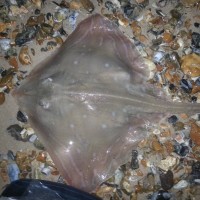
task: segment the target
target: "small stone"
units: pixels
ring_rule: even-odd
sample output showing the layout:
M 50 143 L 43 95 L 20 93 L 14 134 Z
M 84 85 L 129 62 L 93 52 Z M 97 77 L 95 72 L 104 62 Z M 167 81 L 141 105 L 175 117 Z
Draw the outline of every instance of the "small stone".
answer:
M 192 170 L 191 174 L 193 179 L 200 179 L 200 161 L 196 161 L 198 162 L 194 162 L 192 166 Z
M 197 101 L 197 97 L 196 96 L 192 96 L 191 99 L 192 103 L 196 102 Z
M 9 126 L 7 129 L 7 130 L 11 135 L 13 137 L 18 137 L 16 139 L 19 137 L 21 137 L 20 134 L 22 132 L 23 128 L 17 124 L 16 124 Z
M 148 173 L 147 175 L 143 180 L 143 187 L 144 189 L 149 191 L 153 191 L 155 186 L 155 177 L 153 173 Z
M 116 11 L 115 5 L 110 1 L 106 1 L 105 4 L 105 6 L 109 11 L 114 12 Z
M 180 82 L 181 88 L 187 93 L 191 93 L 192 89 L 192 85 L 190 81 L 185 79 L 182 79 Z
M 174 183 L 173 176 L 173 172 L 170 170 L 168 170 L 167 173 L 161 173 L 160 175 L 161 187 L 166 191 L 172 188 Z
M 172 196 L 169 192 L 161 190 L 160 191 L 153 193 L 152 197 L 151 195 L 151 200 L 170 200 Z
M 58 170 L 55 170 L 51 171 L 51 174 L 54 176 L 58 176 L 59 175 L 59 171 Z
M 17 114 L 17 120 L 24 123 L 27 123 L 27 119 L 29 118 L 20 111 L 18 111 Z
M 43 1 L 44 0 L 32 0 L 32 3 L 38 8 L 36 9 L 41 9 Z
M 123 178 L 121 182 L 121 188 L 124 189 L 127 194 L 130 194 L 133 190 L 133 188 L 131 184 L 130 185 L 130 181 L 124 178 Z
M 125 16 L 131 20 L 134 20 L 140 15 L 142 8 L 139 7 L 139 6 L 132 4 L 128 3 L 130 4 L 127 4 L 127 5 L 123 7 L 123 9 Z
M 34 143 L 37 138 L 38 137 L 34 134 L 29 138 L 29 142 Z
M 182 133 L 177 133 L 174 139 L 176 140 L 176 142 L 180 143 L 178 144 L 184 143 L 184 134 Z
M 174 38 L 172 34 L 168 32 L 164 32 L 163 35 L 163 41 L 167 43 L 168 43 L 172 42 Z
M 176 164 L 176 158 L 171 156 L 167 156 L 166 159 L 161 160 L 159 165 L 158 166 L 159 168 L 165 171 L 167 171 Z
M 185 126 L 183 122 L 177 121 L 179 122 L 176 122 L 173 126 L 175 131 L 179 131 L 184 129 L 184 125 Z
M 0 39 L 0 52 L 1 50 L 4 51 L 8 51 L 11 47 L 10 43 L 10 39 L 4 38 L 2 39 Z
M 190 75 L 192 77 L 196 77 L 200 76 L 200 56 L 196 54 L 192 53 L 194 54 L 188 54 L 190 55 L 183 56 L 181 60 L 182 60 L 181 68 L 185 74 Z
M 194 5 L 194 4 L 198 3 L 199 0 L 183 0 L 181 1 L 185 7 L 193 7 Z
M 200 23 L 196 22 L 195 21 L 194 25 L 197 29 L 198 28 L 200 27 Z
M 157 0 L 156 3 L 157 6 L 162 8 L 166 6 L 167 2 L 167 0 Z
M 178 120 L 178 118 L 174 115 L 172 115 L 172 116 L 168 118 L 168 122 L 171 124 L 175 124 Z
M 13 16 L 19 16 L 21 14 L 25 14 L 29 12 L 27 8 L 23 6 L 19 7 L 16 5 L 12 5 L 8 8 L 10 8 L 10 11 Z
M 160 142 L 159 142 L 157 138 L 155 138 L 152 140 L 152 144 L 151 145 L 153 150 L 157 152 L 163 152 L 163 147 Z
M 15 156 L 13 152 L 14 151 L 8 150 L 7 154 L 8 158 L 14 161 L 15 160 Z
M 132 30 L 134 35 L 137 36 L 141 34 L 141 27 L 139 26 L 137 21 L 133 21 L 135 22 L 132 22 L 130 26 Z
M 89 0 L 80 0 L 81 3 L 84 9 L 90 13 L 92 13 L 93 12 L 95 8 L 93 3 Z
M 131 169 L 133 169 L 134 170 L 139 168 L 139 162 L 137 156 L 138 158 L 138 154 L 137 150 L 133 150 L 132 153 L 131 164 L 130 165 Z
M 180 13 L 176 10 L 174 9 L 170 11 L 170 13 L 172 17 L 173 18 L 174 18 L 178 21 L 179 21 L 181 17 L 181 13 Z
M 38 138 L 36 138 L 36 139 L 33 144 L 34 144 L 35 147 L 41 150 L 45 150 L 45 148 L 43 144 L 42 144 Z
M 179 39 L 175 39 L 174 42 L 172 42 L 171 48 L 174 50 L 178 50 L 179 48 L 182 49 L 184 48 L 185 42 L 182 38 L 177 38 Z
M 35 12 L 36 15 L 39 15 L 40 14 L 40 10 L 38 9 L 36 9 Z
M 121 171 L 123 170 L 118 169 L 115 171 L 114 178 L 114 183 L 118 185 L 119 185 L 124 175 L 125 174 Z
M 13 78 L 13 73 L 12 72 L 8 72 L 8 69 L 6 72 L 6 75 L 1 78 L 0 81 L 0 87 L 4 87 L 5 86 L 9 88 L 12 88 L 13 84 L 12 82 Z
M 18 69 L 18 63 L 16 57 L 10 57 L 9 60 L 9 64 L 16 69 Z
M 172 143 L 172 141 L 167 141 L 164 143 L 164 147 L 165 146 L 168 153 L 169 154 L 170 154 L 174 151 L 174 147 Z
M 195 82 L 196 85 L 199 86 L 200 86 L 200 77 L 198 77 Z
M 178 143 L 174 145 L 175 152 L 179 155 L 184 157 L 185 156 L 189 153 L 189 147 L 183 143 L 179 144 Z
M 137 176 L 143 176 L 144 175 L 142 171 L 140 169 L 136 169 L 138 170 L 135 170 Z
M 176 189 L 180 190 L 185 188 L 190 184 L 185 180 L 181 180 L 172 187 L 175 189 Z
M 10 180 L 10 182 L 12 182 L 19 179 L 19 175 L 20 171 L 17 165 L 18 164 L 13 163 L 11 164 L 9 164 L 8 167 L 8 173 Z
M 194 122 L 191 123 L 190 137 L 193 142 L 197 145 L 200 146 L 200 127 Z
M 80 1 L 78 0 L 73 0 L 71 1 L 70 1 L 69 5 L 70 3 L 69 7 L 70 5 L 70 9 L 74 10 L 78 10 L 83 7 Z
M 192 38 L 191 47 L 194 53 L 195 53 L 199 54 L 200 52 L 200 34 L 195 32 L 192 33 Z
M 51 168 L 49 167 L 44 167 L 41 171 L 41 173 L 47 176 L 51 174 Z
M 170 129 L 166 130 L 160 133 L 160 137 L 170 137 L 172 134 L 170 130 L 168 130 Z
M 193 147 L 192 148 L 192 152 L 195 158 L 200 161 L 200 146 L 196 145 Z
M 194 85 L 192 89 L 191 94 L 195 94 L 199 92 L 200 92 L 200 85 Z
M 135 193 L 142 193 L 143 191 L 143 187 L 141 185 L 137 184 L 136 186 L 135 184 L 134 190 L 135 188 Z
M 47 154 L 46 152 L 42 151 L 41 153 L 40 151 L 36 159 L 38 161 L 44 163 L 46 162 Z
M 5 101 L 5 94 L 2 92 L 0 92 L 0 105 L 2 105 Z

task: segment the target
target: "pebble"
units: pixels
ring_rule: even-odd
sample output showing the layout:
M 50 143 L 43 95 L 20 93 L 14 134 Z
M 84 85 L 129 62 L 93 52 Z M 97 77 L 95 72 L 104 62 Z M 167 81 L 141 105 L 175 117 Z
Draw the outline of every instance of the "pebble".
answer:
M 133 190 L 133 188 L 131 184 L 130 185 L 130 181 L 124 178 L 123 178 L 121 182 L 121 188 L 125 190 L 126 193 L 130 194 Z
M 13 164 L 8 164 L 8 173 L 10 181 L 11 182 L 12 182 L 19 179 L 19 175 L 20 171 L 17 164 L 15 163 L 11 163 Z
M 164 60 L 165 54 L 164 52 L 160 51 L 156 52 L 155 52 L 153 56 L 153 61 L 156 63 L 160 63 Z
M 192 152 L 194 156 L 197 160 L 200 160 L 200 146 L 196 145 L 192 147 Z
M 13 152 L 14 151 L 8 150 L 7 154 L 8 158 L 14 161 L 15 160 L 15 156 Z
M 176 162 L 176 158 L 172 156 L 167 156 L 165 159 L 161 160 L 159 164 L 158 165 L 159 168 L 165 171 L 168 171 L 171 167 L 175 166 Z
M 20 111 L 18 111 L 17 114 L 17 120 L 21 122 L 26 123 L 28 122 L 27 119 L 28 121 L 28 117 Z
M 200 161 L 197 161 L 193 163 L 192 166 L 192 172 L 191 173 L 193 181 L 195 179 L 200 179 Z
M 192 39 L 191 46 L 194 53 L 200 54 L 200 34 L 196 32 L 193 32 L 192 35 Z
M 34 142 L 35 143 L 33 143 L 36 148 L 41 150 L 45 150 L 45 148 L 43 144 L 42 144 L 38 138 L 36 138 Z
M 26 43 L 32 40 L 36 37 L 37 30 L 33 27 L 26 27 L 26 29 L 22 31 L 23 32 L 17 34 L 15 38 L 15 43 L 17 46 L 21 46 Z
M 118 185 L 119 185 L 124 175 L 124 174 L 121 169 L 117 169 L 115 172 L 114 177 L 114 183 Z
M 4 92 L 0 92 L 0 105 L 2 105 L 5 101 L 5 96 Z
M 181 12 L 180 14 L 176 9 L 174 9 L 170 11 L 170 13 L 172 17 L 173 18 L 174 18 L 178 21 L 179 21 L 182 15 L 181 16 Z
M 106 1 L 105 3 L 105 7 L 110 11 L 115 12 L 116 10 L 116 8 L 114 4 L 110 1 Z
M 200 146 L 200 127 L 194 122 L 193 121 L 191 125 L 190 136 L 191 140 L 197 145 Z
M 45 167 L 40 171 L 47 176 L 51 174 L 51 168 L 49 167 Z
M 75 29 L 76 25 L 77 18 L 79 14 L 78 12 L 72 12 L 74 13 L 70 14 L 69 19 L 68 18 L 70 25 L 71 25 L 73 30 Z M 65 33 L 65 35 L 66 35 L 66 34 Z
M 54 21 L 57 22 L 61 22 L 67 18 L 69 14 L 69 10 L 65 8 L 61 8 L 63 9 L 59 9 L 54 15 Z
M 161 171 L 160 175 L 161 187 L 166 191 L 172 188 L 174 183 L 173 176 L 173 172 L 170 170 L 169 169 L 166 173 L 162 173 Z
M 79 10 L 83 7 L 80 1 L 74 0 L 72 0 L 72 2 L 71 0 L 69 4 L 71 5 L 69 5 L 70 9 L 75 10 Z
M 21 138 L 20 132 L 21 133 L 23 129 L 23 128 L 17 124 L 16 124 L 9 126 L 7 129 L 8 133 L 10 133 L 12 137 L 16 137 L 17 140 L 17 138 Z
M 131 3 L 128 4 L 125 6 L 123 8 L 124 13 L 126 16 L 127 17 L 131 20 L 135 20 L 138 16 L 139 18 L 139 16 L 141 12 L 142 8 L 140 8 L 140 7 L 133 4 L 129 4 Z
M 175 124 L 178 120 L 177 116 L 173 115 L 168 118 L 168 122 L 171 124 Z
M 181 88 L 187 93 L 191 93 L 192 89 L 192 85 L 190 81 L 185 79 L 182 79 L 180 82 Z
M 9 60 L 9 64 L 16 69 L 18 69 L 18 63 L 16 57 L 10 57 Z
M 162 153 L 160 152 L 163 152 L 163 147 L 161 143 L 159 142 L 157 137 L 154 137 L 152 140 L 151 146 L 154 151 Z
M 81 3 L 84 9 L 90 13 L 92 13 L 93 12 L 95 8 L 93 3 L 89 0 L 80 0 Z
M 172 34 L 168 32 L 164 32 L 162 36 L 163 36 L 163 41 L 167 43 L 168 43 L 172 42 L 174 38 Z
M 8 51 L 9 50 L 11 46 L 10 45 L 10 39 L 0 39 L 0 52 L 3 51 Z
M 184 73 L 192 77 L 196 77 L 200 76 L 200 56 L 196 54 L 193 53 L 182 57 L 181 62 L 182 62 L 181 66 L 181 70 L 182 69 Z
M 186 180 L 181 180 L 173 186 L 174 189 L 181 190 L 187 187 L 189 184 Z
M 138 158 L 138 151 L 137 150 L 133 150 L 132 152 L 132 156 L 130 165 L 131 169 L 133 169 L 134 170 L 139 168 L 139 162 L 137 156 Z
M 161 190 L 160 190 L 157 192 L 153 193 L 152 197 L 151 195 L 151 200 L 170 200 L 172 196 L 169 192 Z
M 34 143 L 37 138 L 38 137 L 34 134 L 29 138 L 29 142 Z
M 179 144 L 177 142 L 174 146 L 175 152 L 179 155 L 183 157 L 187 155 L 188 154 L 190 150 L 188 146 L 183 143 Z
M 38 9 L 36 9 L 34 13 L 37 15 L 41 14 L 40 13 L 40 10 Z
M 143 186 L 144 190 L 153 191 L 155 187 L 155 175 L 152 173 L 148 173 L 147 175 L 143 180 Z

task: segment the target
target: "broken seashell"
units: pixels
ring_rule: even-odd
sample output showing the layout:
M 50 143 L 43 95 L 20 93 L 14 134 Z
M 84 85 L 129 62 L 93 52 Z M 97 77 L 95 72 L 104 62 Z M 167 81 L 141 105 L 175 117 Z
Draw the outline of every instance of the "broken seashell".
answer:
M 28 51 L 28 47 L 27 46 L 23 46 L 20 51 L 19 56 L 18 58 L 21 64 L 23 65 L 27 65 L 31 64 L 31 58 Z

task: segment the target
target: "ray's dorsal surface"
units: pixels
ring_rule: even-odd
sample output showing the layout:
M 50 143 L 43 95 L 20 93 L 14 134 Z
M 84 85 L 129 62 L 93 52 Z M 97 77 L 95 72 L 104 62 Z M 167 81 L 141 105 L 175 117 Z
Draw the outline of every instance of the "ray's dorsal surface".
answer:
M 154 122 L 168 113 L 195 112 L 199 111 L 199 107 L 191 104 L 172 103 L 166 102 L 156 97 L 146 82 L 148 71 L 141 58 L 130 40 L 125 37 L 119 30 L 117 26 L 100 15 L 96 14 L 81 22 L 69 37 L 56 55 L 45 63 L 36 68 L 19 88 L 13 93 L 18 102 L 20 109 L 25 112 L 29 117 L 29 122 L 36 131 L 39 137 L 46 147 L 59 170 L 68 183 L 76 187 L 86 191 L 92 191 L 93 189 L 112 175 L 118 166 L 126 162 L 130 156 L 130 152 L 139 141 L 145 137 L 145 126 L 147 122 Z

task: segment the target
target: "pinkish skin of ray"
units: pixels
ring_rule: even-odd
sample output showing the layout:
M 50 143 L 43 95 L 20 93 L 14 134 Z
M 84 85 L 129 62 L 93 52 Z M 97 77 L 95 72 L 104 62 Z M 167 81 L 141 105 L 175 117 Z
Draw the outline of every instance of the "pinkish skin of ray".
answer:
M 69 184 L 86 191 L 92 191 L 101 183 L 113 175 L 116 169 L 130 158 L 131 150 L 137 146 L 138 141 L 146 137 L 146 132 L 145 125 L 156 122 L 169 113 L 195 113 L 200 111 L 199 106 L 185 103 L 173 103 L 167 102 L 161 99 L 155 94 L 150 86 L 146 83 L 148 71 L 146 66 L 131 41 L 122 34 L 114 23 L 106 19 L 100 15 L 96 14 L 82 21 L 68 38 L 61 48 L 53 57 L 42 63 L 34 70 L 21 86 L 17 89 L 13 93 L 18 102 L 20 109 L 28 115 L 30 123 L 47 149 L 60 172 Z

